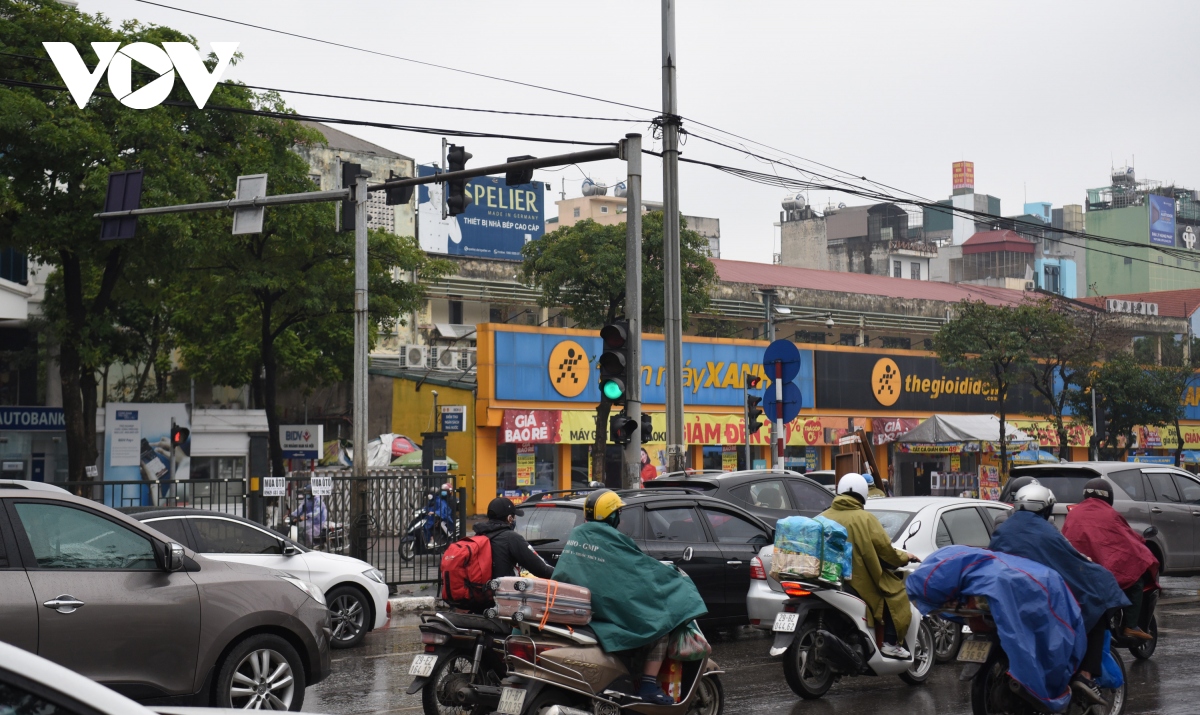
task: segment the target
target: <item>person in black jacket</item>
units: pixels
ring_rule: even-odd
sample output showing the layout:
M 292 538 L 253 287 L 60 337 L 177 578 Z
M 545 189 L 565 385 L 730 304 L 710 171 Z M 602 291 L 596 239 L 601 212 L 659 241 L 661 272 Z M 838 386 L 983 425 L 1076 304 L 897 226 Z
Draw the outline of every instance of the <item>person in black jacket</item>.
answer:
M 476 524 L 474 530 L 477 535 L 487 536 L 491 540 L 492 556 L 492 578 L 518 575 L 517 569 L 518 565 L 537 578 L 549 579 L 555 570 L 543 560 L 526 540 L 514 530 L 516 508 L 512 501 L 504 497 L 497 497 L 489 503 L 487 511 L 488 521 Z

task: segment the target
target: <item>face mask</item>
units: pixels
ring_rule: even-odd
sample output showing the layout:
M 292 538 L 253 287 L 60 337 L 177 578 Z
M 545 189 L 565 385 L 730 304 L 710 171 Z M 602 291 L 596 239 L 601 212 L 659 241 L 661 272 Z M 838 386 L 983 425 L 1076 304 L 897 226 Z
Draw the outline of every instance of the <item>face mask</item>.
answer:
M 443 490 L 441 493 L 441 496 L 447 496 L 447 492 Z

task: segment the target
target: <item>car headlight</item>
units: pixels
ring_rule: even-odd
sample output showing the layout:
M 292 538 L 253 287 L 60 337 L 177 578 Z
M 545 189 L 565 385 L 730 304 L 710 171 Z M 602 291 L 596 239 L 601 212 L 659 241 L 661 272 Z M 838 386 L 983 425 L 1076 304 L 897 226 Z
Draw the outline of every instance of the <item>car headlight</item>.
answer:
M 290 576 L 278 576 L 283 580 L 287 581 L 305 593 L 322 606 L 326 606 L 326 600 L 324 594 L 320 588 L 313 583 L 297 578 Z
M 366 578 L 382 585 L 387 585 L 383 574 L 378 569 L 372 568 L 361 573 Z

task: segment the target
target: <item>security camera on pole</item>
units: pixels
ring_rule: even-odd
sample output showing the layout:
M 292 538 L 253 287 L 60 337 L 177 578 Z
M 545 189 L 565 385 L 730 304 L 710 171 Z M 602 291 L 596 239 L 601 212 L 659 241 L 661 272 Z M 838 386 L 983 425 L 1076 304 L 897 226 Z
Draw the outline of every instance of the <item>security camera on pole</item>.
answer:
M 786 436 L 784 424 L 791 421 L 799 414 L 802 398 L 800 388 L 792 381 L 798 376 L 800 369 L 800 352 L 793 343 L 787 340 L 776 340 L 769 345 L 764 354 L 763 365 L 772 382 L 763 392 L 763 407 L 767 416 L 774 421 L 774 452 L 773 469 L 782 470 L 784 465 L 784 448 Z

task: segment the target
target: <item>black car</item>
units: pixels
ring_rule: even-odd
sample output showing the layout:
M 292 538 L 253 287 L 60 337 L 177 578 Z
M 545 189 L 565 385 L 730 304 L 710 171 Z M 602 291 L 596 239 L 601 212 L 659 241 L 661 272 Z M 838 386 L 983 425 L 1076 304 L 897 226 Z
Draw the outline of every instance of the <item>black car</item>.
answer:
M 834 495 L 819 482 L 794 471 L 749 470 L 714 474 L 710 473 L 663 477 L 645 482 L 646 489 L 684 488 L 740 506 L 772 526 L 781 518 L 798 515 L 813 517 L 829 508 Z
M 678 559 L 688 546 L 693 550 L 692 559 L 680 565 L 695 583 L 709 610 L 702 623 L 712 625 L 747 625 L 746 596 L 749 588 L 751 561 L 761 547 L 773 542 L 773 528 L 767 523 L 735 505 L 685 489 L 659 489 L 655 490 L 623 490 L 618 492 L 626 505 L 621 512 L 619 530 L 634 540 L 645 553 L 660 560 Z M 572 529 L 583 523 L 583 492 L 538 494 L 519 509 L 515 527 L 551 565 L 557 560 Z

